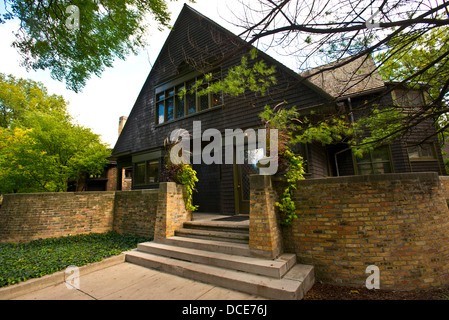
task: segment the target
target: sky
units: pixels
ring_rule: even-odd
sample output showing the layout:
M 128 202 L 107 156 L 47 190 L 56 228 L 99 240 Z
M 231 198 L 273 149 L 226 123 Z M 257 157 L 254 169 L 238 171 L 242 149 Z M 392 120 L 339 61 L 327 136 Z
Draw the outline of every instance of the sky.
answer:
M 69 112 L 80 125 L 91 128 L 93 132 L 100 135 L 103 141 L 113 148 L 118 137 L 118 124 L 120 116 L 128 116 L 147 77 L 169 33 L 169 30 L 159 31 L 154 27 L 148 36 L 149 45 L 136 56 L 130 55 L 124 60 L 117 59 L 112 68 L 107 68 L 100 77 L 93 75 L 81 92 L 77 93 L 66 89 L 64 82 L 51 79 L 49 70 L 27 72 L 25 68 L 20 65 L 20 55 L 11 45 L 14 39 L 13 32 L 18 29 L 18 23 L 10 21 L 0 26 L 0 72 L 41 82 L 45 85 L 49 93 L 61 95 L 69 102 Z M 185 2 L 192 7 L 234 33 L 238 33 L 239 29 L 232 25 L 229 21 L 235 21 L 231 8 L 235 7 L 237 0 L 196 0 L 194 4 L 186 1 L 168 2 L 169 10 L 172 14 L 171 24 L 173 25 Z

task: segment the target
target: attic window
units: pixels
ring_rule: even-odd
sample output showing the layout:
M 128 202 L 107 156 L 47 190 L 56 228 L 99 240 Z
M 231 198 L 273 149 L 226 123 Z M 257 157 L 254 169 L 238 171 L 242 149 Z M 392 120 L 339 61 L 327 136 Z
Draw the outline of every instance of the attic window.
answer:
M 212 71 L 212 80 L 206 81 L 203 75 L 197 76 L 185 76 L 181 78 L 170 82 L 156 88 L 156 124 L 161 124 L 167 122 L 216 107 L 223 105 L 223 98 L 221 93 L 214 93 L 198 94 L 203 89 L 207 89 L 209 85 L 221 79 L 221 69 L 216 69 Z M 197 89 L 193 89 L 199 79 L 204 81 Z
M 411 109 L 419 110 L 419 109 L 423 104 L 424 99 L 423 98 L 423 93 L 419 90 L 410 90 L 412 89 L 406 90 L 397 89 L 392 91 L 392 96 L 394 105 L 400 107 L 413 108 Z

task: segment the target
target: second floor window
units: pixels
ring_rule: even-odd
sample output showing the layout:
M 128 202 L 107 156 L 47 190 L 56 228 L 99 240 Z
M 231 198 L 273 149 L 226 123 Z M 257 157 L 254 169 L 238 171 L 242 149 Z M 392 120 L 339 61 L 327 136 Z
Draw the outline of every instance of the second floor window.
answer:
M 188 80 L 174 81 L 173 86 L 167 85 L 156 89 L 156 123 L 160 124 L 187 116 L 198 112 L 207 110 L 214 107 L 221 106 L 223 103 L 223 98 L 221 93 L 213 93 L 199 94 L 201 90 L 205 89 L 212 83 L 221 79 L 221 69 L 212 71 L 212 78 L 210 81 L 206 81 L 203 76 L 192 77 Z M 203 80 L 202 84 L 197 89 L 193 89 L 199 80 Z
M 424 144 L 410 146 L 407 148 L 408 154 L 410 161 L 436 161 L 437 159 L 434 144 L 432 143 L 422 143 Z

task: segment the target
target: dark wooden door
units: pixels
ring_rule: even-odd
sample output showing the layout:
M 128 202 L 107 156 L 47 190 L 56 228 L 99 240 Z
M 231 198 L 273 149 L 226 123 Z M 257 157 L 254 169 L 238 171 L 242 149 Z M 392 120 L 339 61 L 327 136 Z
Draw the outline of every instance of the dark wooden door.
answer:
M 197 173 L 197 177 L 199 181 L 197 182 L 195 187 L 196 191 L 193 195 L 193 204 L 199 206 L 198 212 L 219 213 L 221 212 L 220 203 L 221 174 L 220 169 L 221 169 L 219 164 L 213 164 L 207 165 L 203 164 L 199 165 L 195 163 L 192 167 Z

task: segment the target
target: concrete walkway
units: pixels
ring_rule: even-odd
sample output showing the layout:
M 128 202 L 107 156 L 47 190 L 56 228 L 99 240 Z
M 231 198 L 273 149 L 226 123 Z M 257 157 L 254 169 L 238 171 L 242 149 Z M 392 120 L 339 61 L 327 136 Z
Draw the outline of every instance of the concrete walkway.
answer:
M 68 289 L 65 283 L 56 284 L 42 289 L 29 292 L 13 298 L 13 300 L 263 300 L 263 298 L 191 280 L 161 272 L 125 262 L 124 262 L 79 276 L 79 289 Z

